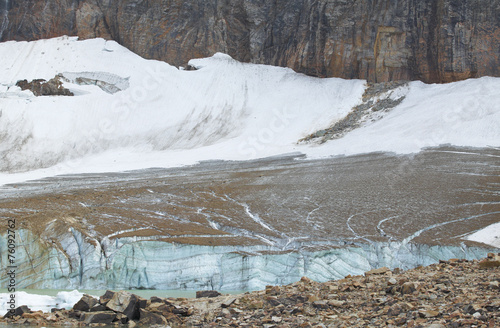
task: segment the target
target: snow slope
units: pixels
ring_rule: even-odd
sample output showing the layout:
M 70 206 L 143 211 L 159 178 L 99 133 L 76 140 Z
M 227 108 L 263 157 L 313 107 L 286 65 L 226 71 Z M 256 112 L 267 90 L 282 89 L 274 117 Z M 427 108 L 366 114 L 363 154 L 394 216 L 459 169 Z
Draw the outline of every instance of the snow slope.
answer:
M 319 157 L 330 154 L 350 154 L 365 153 L 373 151 L 386 151 L 400 153 L 414 153 L 425 147 L 433 147 L 446 144 L 471 147 L 499 147 L 500 141 L 500 78 L 486 77 L 478 79 L 471 79 L 459 82 L 446 84 L 427 84 L 417 81 L 410 83 L 406 97 L 402 103 L 380 120 L 351 132 L 343 138 L 329 143 L 319 148 L 308 152 L 310 156 L 314 155 Z
M 360 103 L 366 82 L 358 80 L 322 79 L 309 77 L 285 68 L 240 63 L 223 54 L 217 54 L 210 58 L 193 60 L 189 63 L 199 69 L 195 71 L 182 70 L 162 62 L 143 59 L 114 42 L 97 39 L 80 41 L 70 36 L 32 42 L 0 42 L 0 184 L 66 173 L 97 172 L 184 165 L 211 159 L 244 160 L 295 152 L 301 152 L 316 157 L 377 151 L 415 152 L 424 147 L 450 143 L 465 146 L 499 146 L 500 125 L 500 78 L 485 78 L 444 85 L 426 85 L 419 82 L 410 83 L 405 100 L 383 119 L 354 130 L 343 138 L 319 146 L 314 144 L 297 144 L 298 140 L 345 117 L 354 106 Z M 64 86 L 75 92 L 75 97 L 37 97 L 15 86 L 16 80 L 52 79 L 56 74 L 63 74 Z M 76 84 L 79 76 L 92 82 Z
M 147 167 L 189 164 L 208 159 L 250 159 L 295 151 L 297 139 L 315 131 L 316 127 L 331 123 L 345 115 L 358 100 L 364 89 L 364 81 L 346 81 L 339 79 L 317 79 L 298 74 L 289 69 L 239 63 L 222 54 L 217 54 L 211 58 L 191 61 L 192 65 L 200 67 L 199 71 L 183 71 L 162 62 L 144 60 L 116 43 L 99 39 L 80 41 L 68 37 L 32 42 L 7 42 L 0 45 L 0 58 L 7 58 L 0 63 L 0 112 L 0 125 L 1 183 L 22 179 L 23 175 L 11 173 L 29 172 L 24 178 L 61 173 L 122 170 Z M 75 72 L 99 72 L 107 77 L 110 73 L 129 81 L 129 87 L 122 91 L 111 94 L 94 85 L 64 84 L 75 93 L 75 97 L 35 97 L 28 91 L 22 91 L 13 85 L 20 79 L 51 78 L 60 73 L 75 79 Z M 52 167 L 41 172 L 35 170 Z

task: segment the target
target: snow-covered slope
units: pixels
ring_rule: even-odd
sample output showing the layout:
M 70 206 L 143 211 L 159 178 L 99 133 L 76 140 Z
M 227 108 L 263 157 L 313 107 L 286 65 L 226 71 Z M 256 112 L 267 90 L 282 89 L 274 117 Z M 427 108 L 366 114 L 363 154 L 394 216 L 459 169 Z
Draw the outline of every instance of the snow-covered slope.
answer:
M 328 154 L 349 154 L 364 153 L 374 151 L 387 151 L 401 153 L 411 153 L 416 152 L 425 147 L 433 147 L 446 144 L 473 147 L 499 147 L 500 141 L 500 78 L 486 77 L 479 79 L 471 79 L 456 83 L 428 85 L 417 81 L 410 83 L 403 102 L 380 120 L 351 132 L 343 138 L 327 144 L 308 153 L 311 157 L 314 153 L 320 156 Z
M 240 63 L 221 53 L 209 58 L 193 60 L 189 63 L 199 69 L 195 71 L 181 70 L 162 62 L 143 59 L 114 42 L 101 39 L 79 41 L 75 38 L 63 37 L 32 42 L 4 42 L 0 46 L 0 184 L 65 173 L 110 171 L 189 164 L 210 159 L 243 160 L 300 151 L 314 157 L 377 151 L 415 152 L 424 147 L 449 143 L 466 146 L 499 146 L 500 136 L 500 78 L 485 78 L 444 85 L 428 85 L 413 81 L 405 90 L 406 99 L 382 119 L 354 130 L 341 139 L 328 142 L 320 146 L 313 144 L 297 144 L 298 140 L 318 130 L 326 128 L 347 115 L 360 102 L 366 84 L 363 80 L 319 79 L 295 73 L 291 69 Z M 14 84 L 19 80 L 50 79 L 61 73 L 64 86 L 74 93 L 74 97 L 36 97 L 29 91 L 22 91 Z
M 295 73 L 289 69 L 239 63 L 222 54 L 217 54 L 211 58 L 191 61 L 191 65 L 199 67 L 199 71 L 183 71 L 162 62 L 144 60 L 116 43 L 99 39 L 78 41 L 74 38 L 59 38 L 32 42 L 9 42 L 0 44 L 0 58 L 7 58 L 0 63 L 1 80 L 0 101 L 0 152 L 1 156 L 0 171 L 7 173 L 30 171 L 58 165 L 44 174 L 90 171 L 103 171 L 186 164 L 206 159 L 248 159 L 295 151 L 295 141 L 318 128 L 341 118 L 358 102 L 364 88 L 364 81 L 346 81 L 339 79 L 316 79 Z M 70 81 L 76 81 L 78 74 L 88 78 L 90 72 L 95 72 L 92 77 L 99 80 L 99 72 L 108 82 L 113 74 L 124 90 L 111 94 L 94 85 L 63 84 L 75 93 L 75 97 L 37 97 L 14 86 L 17 80 L 43 78 L 47 80 L 60 73 Z M 128 79 L 129 88 L 123 88 L 123 79 Z

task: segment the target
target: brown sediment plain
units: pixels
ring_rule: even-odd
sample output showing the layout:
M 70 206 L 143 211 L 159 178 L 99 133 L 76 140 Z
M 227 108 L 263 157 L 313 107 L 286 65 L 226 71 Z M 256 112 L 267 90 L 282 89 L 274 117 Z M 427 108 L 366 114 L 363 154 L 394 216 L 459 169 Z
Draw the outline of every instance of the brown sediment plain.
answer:
M 51 227 L 62 231 L 72 227 L 95 240 L 137 236 L 143 239 L 198 245 L 275 245 L 292 250 L 294 242 L 310 243 L 400 241 L 432 245 L 460 245 L 467 234 L 500 221 L 500 150 L 493 148 L 471 149 L 441 147 L 410 155 L 397 155 L 380 153 L 315 160 L 306 160 L 299 155 L 246 162 L 208 162 L 193 166 L 168 169 L 153 169 L 123 173 L 95 174 L 64 176 L 1 187 L 0 192 L 0 215 L 4 218 L 15 218 L 18 228 L 25 228 L 44 238 L 48 222 L 55 222 Z M 0 225 L 0 232 L 5 232 L 7 225 Z M 467 245 L 477 244 L 465 241 Z

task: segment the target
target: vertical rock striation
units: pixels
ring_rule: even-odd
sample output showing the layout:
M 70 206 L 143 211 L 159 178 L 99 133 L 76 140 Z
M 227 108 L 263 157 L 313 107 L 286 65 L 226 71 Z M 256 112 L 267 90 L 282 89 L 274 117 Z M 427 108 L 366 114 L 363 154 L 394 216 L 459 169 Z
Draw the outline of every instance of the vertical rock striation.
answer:
M 500 76 L 500 1 L 458 0 L 364 0 L 356 1 L 334 0 L 295 0 L 291 1 L 235 0 L 180 1 L 176 0 L 125 0 L 121 1 L 99 0 L 0 0 L 0 40 L 31 40 L 62 35 L 77 35 L 83 38 L 101 37 L 115 40 L 143 57 L 164 60 L 175 65 L 183 65 L 192 58 L 209 56 L 216 52 L 224 52 L 241 61 L 286 66 L 310 75 L 365 79 L 376 82 L 395 80 L 421 80 L 425 82 L 448 82 L 487 75 Z

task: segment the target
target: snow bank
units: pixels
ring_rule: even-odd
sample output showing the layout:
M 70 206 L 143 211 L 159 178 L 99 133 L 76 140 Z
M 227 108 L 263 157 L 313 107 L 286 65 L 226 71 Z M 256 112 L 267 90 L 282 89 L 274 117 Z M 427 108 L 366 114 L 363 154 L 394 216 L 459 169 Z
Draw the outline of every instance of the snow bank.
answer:
M 290 69 L 240 63 L 223 54 L 217 54 L 210 58 L 193 60 L 190 64 L 200 69 L 195 71 L 180 70 L 162 62 L 144 60 L 116 43 L 99 39 L 80 41 L 68 37 L 32 42 L 8 42 L 0 44 L 0 56 L 7 59 L 0 63 L 0 70 L 5 72 L 0 78 L 0 151 L 0 183 L 65 173 L 114 171 L 158 166 L 164 167 L 195 163 L 199 161 L 212 159 L 245 160 L 296 151 L 298 139 L 345 116 L 359 100 L 364 88 L 364 82 L 359 80 L 319 79 L 295 73 Z M 60 73 L 70 77 L 64 85 L 74 93 L 76 97 L 35 97 L 28 91 L 21 92 L 14 84 L 20 79 L 51 78 Z M 95 85 L 71 84 L 78 72 L 98 72 L 97 77 L 107 73 L 127 80 L 130 86 L 111 95 Z
M 429 85 L 421 82 L 411 82 L 405 100 L 391 112 L 385 115 L 383 119 L 356 129 L 341 139 L 332 141 L 320 147 L 306 152 L 312 157 L 320 157 L 335 154 L 350 154 L 365 153 L 375 151 L 384 151 L 400 153 L 414 153 L 425 147 L 433 147 L 446 144 L 461 146 L 477 147 L 500 146 L 500 78 L 484 77 L 454 83 Z
M 495 247 L 500 248 L 500 222 L 498 222 L 480 230 L 472 234 L 467 237 L 468 240 L 473 241 L 484 243 Z
M 51 308 L 63 308 L 70 309 L 84 294 L 76 290 L 69 292 L 58 292 L 56 296 L 43 295 L 32 293 L 28 293 L 23 291 L 15 292 L 15 300 L 17 306 L 26 305 L 33 311 L 37 311 L 41 310 L 45 312 L 50 312 Z M 7 302 L 10 301 L 10 293 L 0 293 L 0 315 L 4 315 L 9 310 Z

